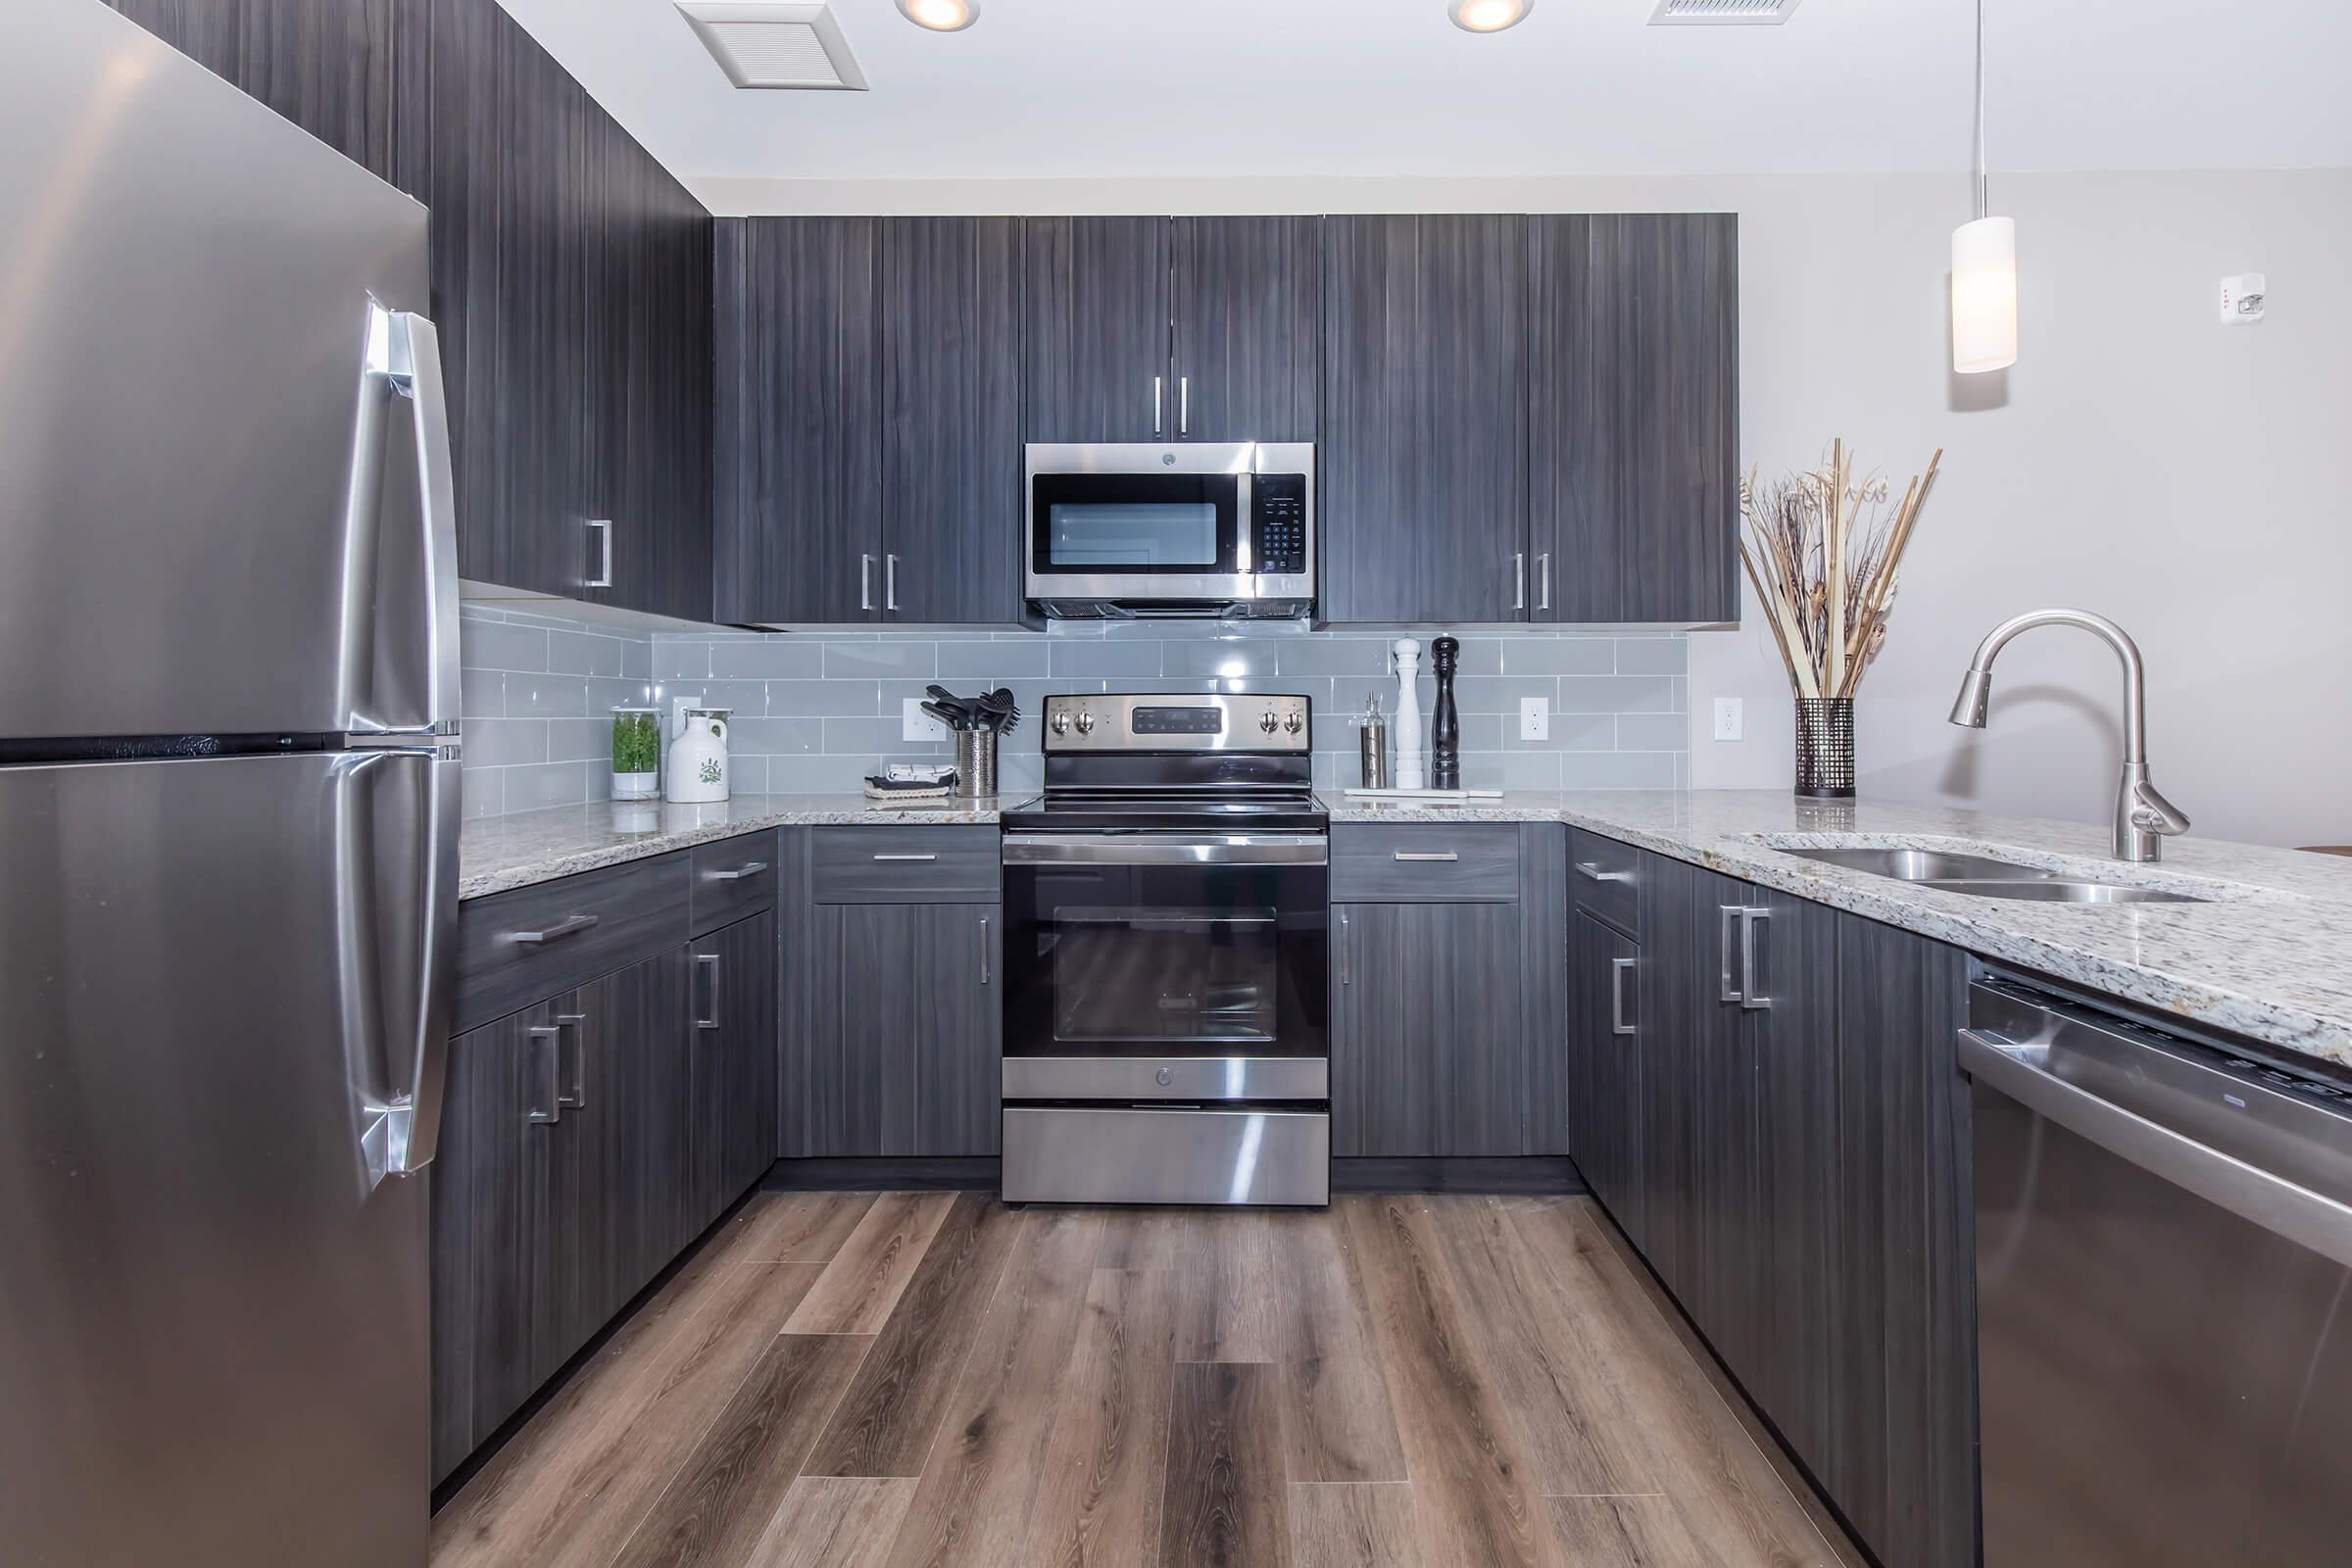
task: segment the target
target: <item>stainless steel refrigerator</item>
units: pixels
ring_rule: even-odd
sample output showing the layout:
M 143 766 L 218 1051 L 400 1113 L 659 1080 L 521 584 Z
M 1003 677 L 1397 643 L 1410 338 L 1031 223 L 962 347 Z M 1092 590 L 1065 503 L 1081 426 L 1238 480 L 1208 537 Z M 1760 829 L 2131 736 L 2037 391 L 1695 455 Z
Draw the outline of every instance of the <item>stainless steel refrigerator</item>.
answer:
M 425 1177 L 439 1117 L 457 866 L 457 609 L 448 430 L 427 296 L 425 211 L 92 0 L 10 0 L 0 21 L 0 1558 L 19 1564 L 422 1564 L 428 1516 Z

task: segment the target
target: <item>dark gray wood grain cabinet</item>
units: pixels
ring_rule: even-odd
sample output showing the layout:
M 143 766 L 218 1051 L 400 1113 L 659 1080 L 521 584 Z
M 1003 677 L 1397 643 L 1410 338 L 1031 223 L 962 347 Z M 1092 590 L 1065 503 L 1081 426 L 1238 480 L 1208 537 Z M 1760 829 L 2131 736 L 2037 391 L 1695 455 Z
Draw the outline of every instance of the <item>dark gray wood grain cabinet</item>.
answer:
M 1530 1107 L 1531 1063 L 1524 990 L 1527 957 L 1518 828 L 1503 824 L 1384 825 L 1334 825 L 1330 1038 L 1334 1154 L 1341 1157 L 1519 1156 L 1538 1151 Z
M 1028 219 L 1022 235 L 1021 439 L 1026 442 L 1145 442 L 1174 438 L 1176 409 L 1169 379 L 1171 222 L 1166 218 L 1080 217 Z
M 749 624 L 1003 624 L 1022 619 L 1018 564 L 1018 220 L 1006 219 L 758 219 L 716 224 L 717 618 Z
M 786 829 L 783 838 L 786 987 L 778 1153 L 785 1158 L 965 1157 L 995 1155 L 1000 1147 L 1003 917 L 998 892 L 998 835 L 993 826 Z
M 1539 215 L 1529 219 L 1532 354 L 1529 385 L 1532 619 L 1560 623 L 1738 621 L 1739 275 L 1737 216 L 1701 215 Z
M 1318 429 L 1318 524 L 1321 539 L 1320 614 L 1331 622 L 1497 622 L 1525 618 L 1531 601 L 1528 551 L 1528 250 L 1525 219 L 1515 216 L 1330 217 L 1323 221 L 1323 381 Z
M 1309 217 L 1198 217 L 1173 220 L 1171 366 L 1177 440 L 1311 442 L 1316 438 L 1320 390 L 1321 220 Z
M 717 617 L 742 623 L 855 623 L 880 614 L 880 347 L 877 309 L 879 222 L 871 219 L 721 220 L 714 237 L 717 309 Z
M 777 927 L 773 912 L 763 912 L 700 938 L 689 950 L 690 1020 L 687 1043 L 692 1082 L 691 1159 L 686 1207 L 686 1235 L 697 1235 L 761 1177 L 773 1162 L 776 1139 Z
M 1924 938 L 1642 851 L 1595 854 L 1582 833 L 1572 854 L 1639 878 L 1639 943 L 1598 912 L 1607 898 L 1581 894 L 1568 958 L 1576 1013 L 1572 1153 L 1600 1200 L 1759 1409 L 1880 1562 L 1961 1568 L 1976 1562 L 1975 1350 L 1969 1104 L 1953 1043 L 1965 1007 L 1966 956 Z

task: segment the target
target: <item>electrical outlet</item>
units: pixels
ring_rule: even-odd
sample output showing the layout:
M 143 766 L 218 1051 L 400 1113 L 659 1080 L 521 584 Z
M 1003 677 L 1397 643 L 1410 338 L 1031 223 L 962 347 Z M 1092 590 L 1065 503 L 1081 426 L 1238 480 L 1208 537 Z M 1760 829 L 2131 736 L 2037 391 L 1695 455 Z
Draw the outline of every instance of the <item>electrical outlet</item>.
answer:
M 908 743 L 948 743 L 953 737 L 945 725 L 922 710 L 923 698 L 904 698 L 902 740 Z
M 1743 702 L 1738 698 L 1716 698 L 1713 707 L 1713 739 L 1719 742 L 1737 742 L 1741 740 L 1743 731 Z
M 1548 701 L 1542 697 L 1523 698 L 1520 708 L 1519 739 L 1531 741 L 1541 741 L 1548 738 Z

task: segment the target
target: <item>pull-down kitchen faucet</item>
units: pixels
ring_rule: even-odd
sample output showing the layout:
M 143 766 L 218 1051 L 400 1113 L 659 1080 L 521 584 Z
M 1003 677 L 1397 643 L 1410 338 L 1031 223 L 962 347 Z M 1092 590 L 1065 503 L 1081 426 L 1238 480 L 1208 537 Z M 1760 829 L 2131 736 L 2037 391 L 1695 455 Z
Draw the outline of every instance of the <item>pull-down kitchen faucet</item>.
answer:
M 2150 782 L 2145 754 L 2144 666 L 2135 643 L 2119 625 L 2101 615 L 2078 610 L 2054 609 L 2028 612 L 1999 624 L 1984 638 L 1976 653 L 1948 718 L 1955 725 L 1978 729 L 1985 728 L 1991 665 L 2000 649 L 2021 632 L 2046 625 L 2072 625 L 2103 637 L 2115 650 L 2124 665 L 2124 754 L 2114 819 L 2114 854 L 2117 860 L 2152 863 L 2160 858 L 2161 837 L 2183 833 L 2190 825 L 2188 818 L 2163 797 Z

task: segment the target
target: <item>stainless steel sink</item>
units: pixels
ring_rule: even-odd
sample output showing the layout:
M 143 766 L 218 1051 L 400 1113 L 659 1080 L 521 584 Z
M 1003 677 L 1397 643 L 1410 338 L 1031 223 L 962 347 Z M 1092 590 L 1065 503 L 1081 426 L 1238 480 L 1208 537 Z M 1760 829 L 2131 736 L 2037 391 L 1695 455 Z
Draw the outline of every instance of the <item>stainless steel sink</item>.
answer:
M 2039 880 L 1933 880 L 1919 884 L 1984 898 L 2091 905 L 2154 904 L 2199 904 L 2211 901 L 2170 891 L 2055 878 L 2047 875 Z
M 1923 849 L 1871 847 L 1856 848 L 1785 849 L 1782 854 L 1908 882 L 1984 881 L 2018 881 L 2047 878 L 2055 874 L 2044 869 L 1988 857 Z
M 2197 904 L 2211 901 L 2181 893 L 2071 878 L 2060 872 L 1992 857 L 1913 847 L 1836 847 L 1828 848 L 1780 848 L 1782 854 L 1926 887 L 1985 898 L 2082 905 L 2155 904 Z

